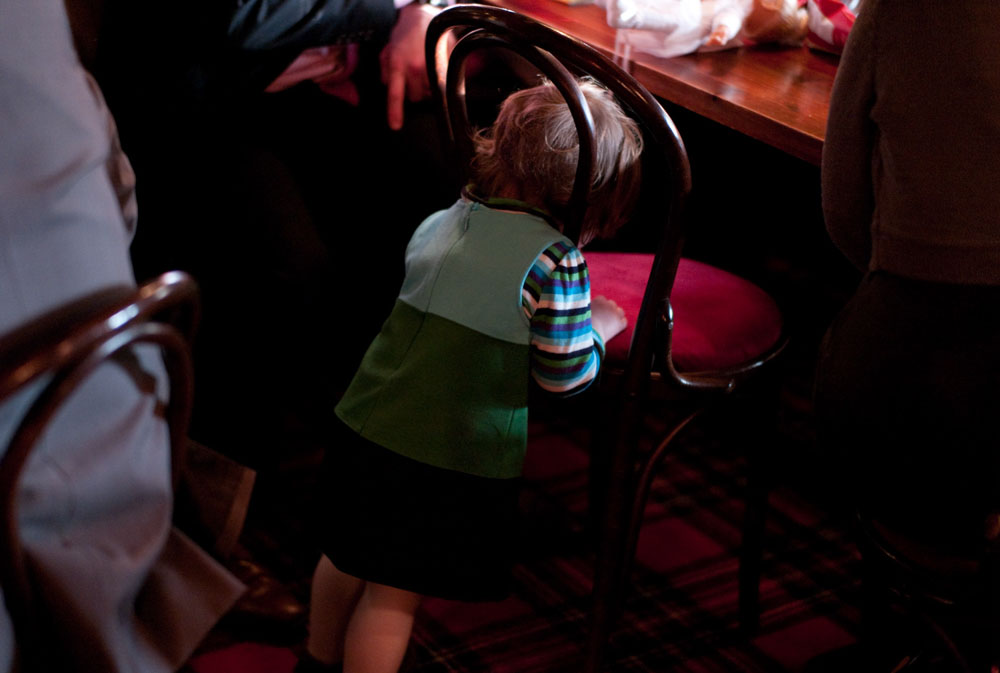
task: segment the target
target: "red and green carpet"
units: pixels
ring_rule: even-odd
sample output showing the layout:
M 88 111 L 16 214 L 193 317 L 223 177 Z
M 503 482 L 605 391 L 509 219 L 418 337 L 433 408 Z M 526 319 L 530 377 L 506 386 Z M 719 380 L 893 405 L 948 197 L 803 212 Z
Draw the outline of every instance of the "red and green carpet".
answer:
M 854 643 L 859 626 L 859 560 L 842 524 L 827 511 L 809 480 L 778 479 L 768 515 L 762 576 L 760 630 L 748 637 L 738 629 L 736 579 L 745 463 L 738 450 L 722 448 L 696 429 L 665 461 L 653 488 L 640 541 L 633 581 L 623 617 L 611 643 L 608 673 L 729 672 L 779 673 L 799 671 L 812 657 Z M 526 525 L 520 563 L 515 568 L 515 591 L 506 601 L 473 605 L 428 598 L 418 615 L 413 638 L 416 657 L 415 673 L 576 673 L 582 669 L 593 558 L 585 531 L 587 482 L 587 432 L 568 431 L 565 423 L 535 421 L 532 425 L 524 503 Z M 189 664 L 196 673 L 290 673 L 305 630 L 290 634 L 235 626 L 232 620 L 222 622 Z M 279 524 L 248 529 L 243 538 L 303 601 L 308 597 L 308 581 L 316 556 L 299 534 L 305 527 L 305 513 L 288 502 L 267 512 Z

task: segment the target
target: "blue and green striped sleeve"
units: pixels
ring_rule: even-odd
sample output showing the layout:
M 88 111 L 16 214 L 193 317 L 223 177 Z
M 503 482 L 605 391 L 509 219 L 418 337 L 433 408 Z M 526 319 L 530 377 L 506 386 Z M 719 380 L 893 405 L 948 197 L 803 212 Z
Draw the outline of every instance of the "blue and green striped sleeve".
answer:
M 528 274 L 522 290 L 522 307 L 531 324 L 531 373 L 535 381 L 546 391 L 568 396 L 584 389 L 596 378 L 604 348 L 602 341 L 591 325 L 590 289 L 588 272 L 583 256 L 575 247 L 558 241 L 541 253 Z

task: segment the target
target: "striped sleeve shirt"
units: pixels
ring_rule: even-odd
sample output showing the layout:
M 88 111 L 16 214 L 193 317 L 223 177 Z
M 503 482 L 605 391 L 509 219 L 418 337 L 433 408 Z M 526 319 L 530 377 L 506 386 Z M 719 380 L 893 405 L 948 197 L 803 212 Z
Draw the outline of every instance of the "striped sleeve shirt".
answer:
M 522 307 L 531 324 L 531 375 L 544 390 L 563 395 L 568 395 L 584 390 L 596 377 L 604 351 L 604 345 L 591 323 L 590 288 L 588 272 L 583 256 L 575 247 L 559 241 L 541 253 L 528 274 L 522 290 Z

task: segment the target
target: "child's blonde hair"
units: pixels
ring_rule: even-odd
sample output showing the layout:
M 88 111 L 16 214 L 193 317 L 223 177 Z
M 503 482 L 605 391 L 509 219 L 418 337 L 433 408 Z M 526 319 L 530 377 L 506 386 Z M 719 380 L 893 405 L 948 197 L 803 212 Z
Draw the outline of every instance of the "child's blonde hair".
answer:
M 512 190 L 528 203 L 546 208 L 557 220 L 564 221 L 564 214 L 571 195 L 577 168 L 579 141 L 575 123 L 565 99 L 552 83 L 546 83 L 516 92 L 505 100 L 493 126 L 476 135 L 473 177 L 477 190 L 487 196 L 501 195 Z M 639 193 L 642 137 L 636 122 L 626 115 L 608 90 L 588 78 L 578 81 L 593 117 L 595 130 L 594 167 L 590 198 L 580 233 L 580 244 L 598 237 L 611 236 L 628 219 Z

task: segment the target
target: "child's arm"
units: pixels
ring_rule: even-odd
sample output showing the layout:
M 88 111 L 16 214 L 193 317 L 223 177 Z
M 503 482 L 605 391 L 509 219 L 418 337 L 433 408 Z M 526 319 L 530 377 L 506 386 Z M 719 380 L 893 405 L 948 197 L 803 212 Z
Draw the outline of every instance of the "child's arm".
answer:
M 522 305 L 531 325 L 531 376 L 546 391 L 564 395 L 573 394 L 586 388 L 595 378 L 604 352 L 602 337 L 592 324 L 589 277 L 583 257 L 575 247 L 557 242 L 542 253 L 529 273 L 523 288 Z

